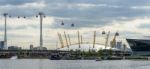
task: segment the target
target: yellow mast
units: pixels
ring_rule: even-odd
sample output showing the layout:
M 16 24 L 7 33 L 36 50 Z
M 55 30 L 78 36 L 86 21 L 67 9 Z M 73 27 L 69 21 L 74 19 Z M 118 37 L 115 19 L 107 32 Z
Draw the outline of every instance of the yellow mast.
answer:
M 69 45 L 71 45 L 70 35 L 68 33 Z
M 116 46 L 116 35 L 115 35 L 112 41 L 112 47 L 111 45 L 112 48 Z
M 63 46 L 61 41 L 60 34 L 57 32 L 60 44 L 61 44 L 61 48 Z
M 80 34 L 78 30 L 78 40 L 79 48 L 81 48 L 80 43 Z
M 67 37 L 65 32 L 64 30 L 64 34 L 66 42 L 67 47 L 69 48 Z
M 59 41 L 60 39 L 61 48 L 64 48 L 64 46 L 62 38 L 60 33 L 58 33 Z

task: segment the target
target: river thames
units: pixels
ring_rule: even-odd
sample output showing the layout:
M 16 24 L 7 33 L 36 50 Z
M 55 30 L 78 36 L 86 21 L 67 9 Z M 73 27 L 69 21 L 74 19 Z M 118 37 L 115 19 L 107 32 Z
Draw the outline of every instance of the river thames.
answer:
M 14 60 L 8 59 L 0 59 L 0 69 L 149 69 L 150 67 L 150 61 L 138 60 L 106 60 L 102 61 L 88 60 L 57 60 L 41 59 L 18 59 Z

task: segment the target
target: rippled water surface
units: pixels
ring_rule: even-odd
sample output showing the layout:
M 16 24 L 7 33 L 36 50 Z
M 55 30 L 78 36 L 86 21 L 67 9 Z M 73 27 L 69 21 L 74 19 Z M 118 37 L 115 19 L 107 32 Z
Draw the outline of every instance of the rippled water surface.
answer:
M 150 61 L 142 61 L 138 60 L 140 61 L 130 60 L 115 60 L 107 61 L 109 60 L 102 61 L 86 60 L 56 60 L 40 59 L 19 59 L 15 60 L 5 59 L 0 59 L 0 69 L 150 69 Z

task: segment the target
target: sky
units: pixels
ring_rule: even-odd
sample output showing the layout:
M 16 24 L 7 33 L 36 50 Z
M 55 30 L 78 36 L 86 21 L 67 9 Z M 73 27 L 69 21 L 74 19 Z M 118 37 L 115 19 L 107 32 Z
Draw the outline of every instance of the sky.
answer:
M 107 31 L 111 31 L 112 36 L 116 31 L 120 33 L 121 36 L 128 38 L 128 37 L 139 36 L 149 36 L 150 34 L 150 0 L 0 0 L 0 40 L 3 41 L 4 37 L 4 20 L 3 13 L 8 13 L 12 17 L 7 19 L 8 37 L 8 44 L 9 46 L 13 45 L 20 46 L 25 48 L 29 48 L 29 45 L 32 44 L 35 46 L 39 46 L 39 31 L 40 23 L 39 18 L 35 18 L 38 13 L 38 12 L 42 12 L 45 14 L 46 18 L 43 19 L 43 34 L 44 46 L 50 48 L 55 48 L 55 47 L 59 42 L 58 38 L 57 33 L 58 32 L 63 34 L 64 30 L 67 34 L 70 34 L 72 41 L 76 42 L 77 38 L 77 30 L 78 32 L 78 29 L 85 39 L 92 39 L 93 37 L 93 31 L 97 31 L 97 36 L 101 36 L 101 33 L 103 30 L 107 32 Z M 20 17 L 26 16 L 26 18 L 19 18 L 18 20 L 17 16 L 22 16 Z M 65 24 L 66 25 L 62 26 L 61 25 L 62 20 Z M 73 23 L 76 25 L 73 27 L 69 26 Z

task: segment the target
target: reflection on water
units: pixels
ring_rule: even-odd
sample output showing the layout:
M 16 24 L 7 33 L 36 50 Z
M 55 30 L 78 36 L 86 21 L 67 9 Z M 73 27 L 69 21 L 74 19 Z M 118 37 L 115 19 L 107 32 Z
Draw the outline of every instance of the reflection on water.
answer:
M 0 59 L 0 69 L 149 69 L 150 67 L 150 61 L 142 61 L 126 60 L 120 60 L 102 61 L 86 60 L 56 60 L 40 59 L 19 59 L 15 60 L 5 59 Z

